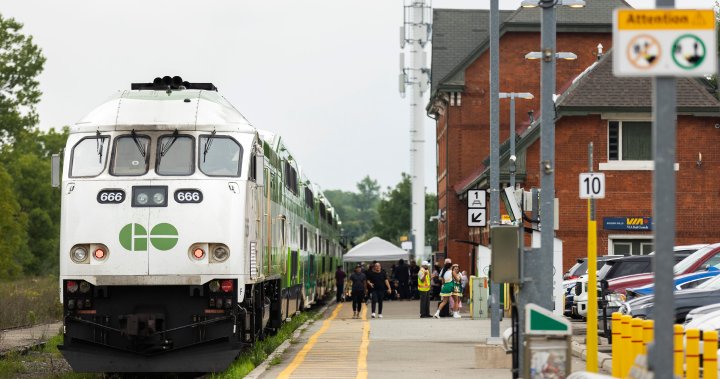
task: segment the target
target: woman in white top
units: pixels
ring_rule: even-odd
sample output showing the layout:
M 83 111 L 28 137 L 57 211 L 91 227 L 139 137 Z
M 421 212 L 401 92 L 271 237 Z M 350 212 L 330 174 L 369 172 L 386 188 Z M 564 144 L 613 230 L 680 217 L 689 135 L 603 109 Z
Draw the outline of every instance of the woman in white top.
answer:
M 442 300 L 439 305 L 437 310 L 433 316 L 435 318 L 440 318 L 439 315 L 442 309 L 448 302 L 450 298 L 453 294 L 454 285 L 451 267 L 452 267 L 452 264 L 448 262 L 443 269 L 444 272 L 442 276 L 443 283 L 441 288 L 440 295 Z

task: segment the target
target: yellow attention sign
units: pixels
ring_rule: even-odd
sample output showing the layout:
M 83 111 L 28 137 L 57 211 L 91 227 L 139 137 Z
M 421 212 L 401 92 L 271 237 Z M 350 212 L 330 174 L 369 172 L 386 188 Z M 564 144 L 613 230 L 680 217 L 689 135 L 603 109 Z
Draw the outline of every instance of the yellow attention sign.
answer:
M 647 10 L 621 9 L 617 11 L 618 17 L 618 21 L 617 26 L 618 30 L 714 30 L 715 26 L 715 18 L 714 11 L 710 9 L 706 10 L 665 10 L 661 9 Z

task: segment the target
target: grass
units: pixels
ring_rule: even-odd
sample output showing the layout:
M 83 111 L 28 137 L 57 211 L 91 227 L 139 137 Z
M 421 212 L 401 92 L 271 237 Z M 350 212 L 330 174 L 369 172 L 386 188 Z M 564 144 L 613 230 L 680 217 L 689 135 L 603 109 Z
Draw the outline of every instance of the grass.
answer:
M 4 305 L 0 309 L 0 329 L 12 328 L 56 321 L 61 318 L 62 311 L 59 299 L 59 285 L 58 278 L 53 276 L 44 277 L 25 278 L 7 281 L 0 281 L 0 304 Z
M 293 317 L 291 321 L 284 324 L 275 336 L 270 336 L 264 340 L 258 342 L 250 349 L 242 353 L 236 361 L 225 372 L 214 374 L 210 377 L 219 379 L 241 378 L 249 373 L 259 365 L 281 344 L 287 339 L 291 338 L 296 329 L 308 320 L 314 319 L 317 315 L 317 311 L 309 311 Z M 275 365 L 280 364 L 283 360 L 279 357 L 274 357 L 270 364 Z
M 20 359 L 19 358 L 18 354 L 7 354 L 4 358 L 0 359 L 0 378 L 13 378 L 22 373 L 25 372 L 25 368 Z

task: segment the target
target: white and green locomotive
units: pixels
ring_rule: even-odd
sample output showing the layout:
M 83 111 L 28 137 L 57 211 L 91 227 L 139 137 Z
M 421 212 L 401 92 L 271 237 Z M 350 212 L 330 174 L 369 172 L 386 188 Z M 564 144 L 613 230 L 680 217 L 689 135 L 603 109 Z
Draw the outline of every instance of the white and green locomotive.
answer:
M 244 347 L 278 329 L 283 321 L 322 298 L 334 287 L 334 267 L 341 263 L 340 221 L 318 188 L 305 178 L 280 137 L 256 129 L 209 83 L 188 83 L 177 77 L 156 78 L 153 83 L 134 83 L 130 90 L 117 93 L 73 126 L 66 146 L 60 187 L 62 192 L 60 255 L 60 280 L 64 317 L 64 340 L 61 351 L 75 371 L 108 372 L 210 372 L 225 369 Z

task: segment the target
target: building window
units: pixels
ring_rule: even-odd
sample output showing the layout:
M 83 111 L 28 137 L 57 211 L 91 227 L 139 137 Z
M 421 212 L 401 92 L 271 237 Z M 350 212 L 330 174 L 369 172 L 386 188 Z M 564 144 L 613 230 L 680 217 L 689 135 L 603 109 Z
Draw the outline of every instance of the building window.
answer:
M 450 106 L 461 106 L 461 92 L 451 92 L 450 95 Z
M 647 161 L 652 160 L 651 122 L 610 121 L 608 131 L 608 160 L 613 161 Z

